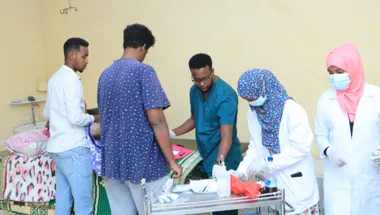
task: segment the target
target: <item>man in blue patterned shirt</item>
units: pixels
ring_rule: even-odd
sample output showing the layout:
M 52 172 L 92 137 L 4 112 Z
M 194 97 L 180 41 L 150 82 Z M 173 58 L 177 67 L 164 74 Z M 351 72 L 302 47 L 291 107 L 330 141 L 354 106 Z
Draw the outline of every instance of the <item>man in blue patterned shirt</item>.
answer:
M 145 178 L 147 182 L 146 188 L 149 196 L 157 188 L 161 188 L 169 178 L 168 162 L 176 177 L 180 177 L 182 168 L 175 162 L 170 142 L 169 132 L 163 110 L 171 106 L 154 69 L 149 65 L 143 63 L 149 48 L 155 44 L 155 38 L 146 26 L 138 24 L 128 25 L 124 32 L 124 53 L 121 59 L 117 60 L 101 74 L 98 85 L 98 105 L 101 122 L 102 157 L 101 174 L 104 178 L 107 194 L 110 204 L 112 214 L 144 214 L 144 195 L 140 183 L 141 179 Z

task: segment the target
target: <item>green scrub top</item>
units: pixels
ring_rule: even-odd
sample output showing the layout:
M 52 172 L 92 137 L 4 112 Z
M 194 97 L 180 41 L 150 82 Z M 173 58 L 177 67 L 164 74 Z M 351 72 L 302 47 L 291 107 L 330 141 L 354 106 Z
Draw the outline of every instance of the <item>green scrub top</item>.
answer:
M 227 170 L 232 169 L 236 170 L 239 164 L 242 160 L 242 155 L 240 142 L 237 136 L 237 130 L 236 126 L 237 122 L 238 102 L 238 98 L 237 94 L 231 86 L 221 79 L 219 78 L 212 87 L 206 100 L 204 100 L 204 95 L 194 84 L 190 90 L 190 94 L 191 112 L 194 116 L 195 122 L 195 128 L 197 147 L 203 160 L 201 168 L 201 171 L 206 172 L 210 178 L 212 175 L 212 169 L 217 159 L 220 143 L 222 139 L 220 125 L 233 125 L 232 144 L 229 153 L 225 159 L 225 163 Z

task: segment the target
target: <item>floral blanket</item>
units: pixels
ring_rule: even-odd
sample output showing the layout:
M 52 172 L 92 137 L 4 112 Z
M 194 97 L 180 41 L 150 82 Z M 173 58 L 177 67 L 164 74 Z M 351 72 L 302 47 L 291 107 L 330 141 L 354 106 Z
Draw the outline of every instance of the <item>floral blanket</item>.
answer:
M 25 202 L 48 202 L 53 199 L 55 199 L 56 188 L 55 171 L 55 164 L 52 158 L 47 155 L 35 156 L 36 157 L 21 156 L 13 154 L 9 158 L 6 164 L 4 185 L 5 187 L 3 197 L 9 200 Z

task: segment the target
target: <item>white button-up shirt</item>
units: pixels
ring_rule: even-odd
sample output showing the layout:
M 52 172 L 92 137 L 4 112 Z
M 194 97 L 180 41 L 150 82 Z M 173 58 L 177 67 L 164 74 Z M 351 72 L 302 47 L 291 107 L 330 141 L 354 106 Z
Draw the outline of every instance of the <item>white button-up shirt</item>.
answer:
M 87 140 L 85 128 L 94 121 L 94 117 L 88 114 L 85 114 L 85 107 L 83 95 L 83 88 L 79 76 L 70 68 L 65 65 L 63 65 L 50 79 L 48 83 L 48 88 L 46 106 L 45 105 L 44 115 L 50 122 L 50 138 L 47 147 L 47 151 L 51 153 L 57 153 L 62 152 L 81 146 L 89 147 L 89 144 Z

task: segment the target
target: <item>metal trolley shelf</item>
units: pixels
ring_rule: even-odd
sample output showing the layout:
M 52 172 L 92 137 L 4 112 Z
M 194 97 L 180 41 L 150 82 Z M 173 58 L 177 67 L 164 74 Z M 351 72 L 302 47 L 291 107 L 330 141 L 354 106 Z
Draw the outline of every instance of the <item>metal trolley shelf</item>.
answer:
M 143 189 L 145 193 L 145 202 L 144 206 L 145 210 L 145 215 L 172 215 L 193 214 L 206 213 L 220 211 L 244 209 L 259 209 L 263 207 L 274 206 L 279 206 L 281 209 L 281 214 L 285 215 L 285 212 L 291 212 L 295 210 L 290 204 L 285 201 L 285 190 L 282 189 L 277 192 L 259 195 L 254 199 L 248 198 L 250 197 L 232 195 L 228 197 L 220 197 L 215 193 L 206 194 L 188 193 L 182 193 L 180 198 L 187 198 L 187 201 L 183 203 L 153 204 L 150 202 L 146 193 L 145 184 L 145 178 L 142 182 Z M 289 210 L 285 208 L 289 206 Z

